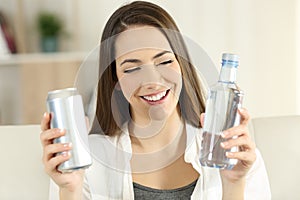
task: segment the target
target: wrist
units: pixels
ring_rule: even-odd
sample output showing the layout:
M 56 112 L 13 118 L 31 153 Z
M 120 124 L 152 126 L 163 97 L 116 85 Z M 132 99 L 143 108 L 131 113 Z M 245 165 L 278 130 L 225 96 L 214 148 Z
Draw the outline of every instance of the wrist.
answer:
M 82 198 L 82 185 L 74 187 L 61 187 L 59 191 L 60 200 L 81 200 Z
M 232 185 L 236 185 L 245 184 L 246 180 L 246 179 L 245 177 L 241 178 L 232 178 L 228 179 L 228 178 L 223 177 L 221 178 L 222 180 L 222 184 L 225 185 L 229 185 L 227 184 Z
M 244 198 L 244 193 L 245 185 L 246 181 L 244 177 L 243 179 L 233 180 L 222 179 L 223 197 L 222 199 L 225 200 L 243 200 Z

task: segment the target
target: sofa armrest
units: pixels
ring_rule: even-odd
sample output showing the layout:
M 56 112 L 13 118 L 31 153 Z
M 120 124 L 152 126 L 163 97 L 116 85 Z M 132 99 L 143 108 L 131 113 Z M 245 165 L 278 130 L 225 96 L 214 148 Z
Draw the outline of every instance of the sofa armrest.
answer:
M 28 200 L 35 200 L 48 199 L 49 182 L 49 178 L 44 171 L 42 163 L 42 148 L 40 142 L 40 125 L 27 125 L 25 126 L 0 126 L 0 135 L 1 139 L 0 152 L 1 163 L 0 168 L 0 199 L 4 199 L 17 200 L 21 199 Z

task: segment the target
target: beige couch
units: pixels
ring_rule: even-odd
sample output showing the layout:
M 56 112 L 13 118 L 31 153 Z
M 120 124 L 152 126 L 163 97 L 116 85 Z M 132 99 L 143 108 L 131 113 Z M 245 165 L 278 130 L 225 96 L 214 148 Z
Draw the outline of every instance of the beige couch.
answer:
M 28 126 L 0 126 L 0 138 L 1 136 L 0 149 L 1 164 L 0 167 L 0 200 L 17 200 L 21 199 L 28 200 L 42 200 L 48 198 L 49 178 L 44 174 L 41 158 L 41 146 L 39 141 L 40 125 L 30 125 Z M 300 149 L 298 143 L 300 140 L 300 116 L 284 116 L 282 117 L 258 118 L 252 120 L 252 125 L 250 129 L 255 138 L 256 144 L 261 151 L 268 171 L 272 192 L 273 200 L 284 200 L 282 199 L 295 200 L 300 199 L 300 195 L 298 182 L 300 179 L 300 171 L 297 166 L 300 166 Z
M 256 144 L 262 153 L 268 173 L 270 182 L 273 200 L 300 200 L 299 182 L 300 178 L 300 172 L 299 168 L 300 164 L 300 116 L 284 116 L 281 117 L 257 118 L 252 120 L 254 137 L 255 137 Z
M 4 126 L 0 127 L 0 156 L 1 160 L 0 169 L 0 200 L 44 200 L 48 199 L 49 178 L 44 172 L 42 162 L 42 149 L 39 138 L 40 132 L 40 127 L 37 125 L 30 125 L 26 126 Z

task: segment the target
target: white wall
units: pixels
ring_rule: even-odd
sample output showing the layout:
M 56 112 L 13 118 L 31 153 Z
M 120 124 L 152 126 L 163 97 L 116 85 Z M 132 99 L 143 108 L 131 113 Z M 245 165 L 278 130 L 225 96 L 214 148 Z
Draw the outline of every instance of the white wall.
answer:
M 216 0 L 191 0 L 187 1 L 177 0 L 168 1 L 162 0 L 151 0 L 162 6 L 172 15 L 184 34 L 188 36 L 204 48 L 218 66 L 222 52 L 231 52 L 239 54 L 241 58 L 238 76 L 239 85 L 245 90 L 245 105 L 250 111 L 253 117 L 279 115 L 300 114 L 300 5 L 299 0 Z M 104 25 L 112 11 L 128 1 L 122 0 L 107 1 L 85 0 L 24 0 L 25 16 L 28 23 L 27 28 L 28 40 L 31 44 L 30 49 L 33 52 L 37 51 L 37 36 L 33 29 L 34 17 L 38 9 L 43 8 L 56 11 L 64 17 L 67 29 L 72 35 L 71 39 L 65 40 L 63 50 L 68 51 L 91 51 L 98 43 Z M 10 4 L 18 0 L 0 0 L 0 8 Z
M 300 88 L 297 88 L 296 82 L 300 77 L 296 75 L 297 70 L 300 66 L 296 64 L 297 55 L 296 52 L 296 40 L 297 35 L 295 34 L 296 26 L 296 11 L 295 6 L 297 1 L 285 1 L 281 0 L 271 1 L 257 1 L 252 1 L 247 6 L 243 6 L 241 1 L 233 1 L 235 6 L 235 13 L 236 21 L 234 33 L 236 37 L 233 40 L 237 39 L 232 48 L 241 55 L 240 80 L 241 85 L 245 90 L 247 95 L 246 100 L 246 104 L 255 116 L 284 115 L 293 114 L 297 113 L 296 109 L 297 105 L 297 94 Z M 238 2 L 241 2 L 239 7 Z
M 300 1 L 297 1 L 296 10 L 296 31 L 295 33 L 297 37 L 296 38 L 296 43 L 295 41 L 296 47 L 296 61 L 297 77 L 296 82 L 297 96 L 296 100 L 297 104 L 297 108 L 296 109 L 297 113 L 300 113 Z

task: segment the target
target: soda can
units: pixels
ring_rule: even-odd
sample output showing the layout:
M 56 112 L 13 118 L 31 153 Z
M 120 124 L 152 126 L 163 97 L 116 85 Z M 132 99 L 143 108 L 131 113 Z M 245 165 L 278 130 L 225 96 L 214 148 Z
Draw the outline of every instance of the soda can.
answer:
M 88 132 L 85 117 L 83 106 L 82 98 L 79 94 L 76 88 L 68 88 L 60 90 L 56 90 L 48 92 L 47 101 L 47 109 L 51 116 L 51 120 L 50 125 L 51 128 L 57 128 L 66 130 L 66 134 L 58 138 L 54 139 L 53 143 L 72 143 L 72 148 L 70 151 L 71 156 L 70 159 L 62 163 L 58 166 L 58 170 L 64 173 L 67 172 L 71 172 L 75 170 L 88 168 L 92 164 L 92 160 L 89 149 L 88 140 Z M 61 152 L 57 154 L 61 154 L 65 152 Z

